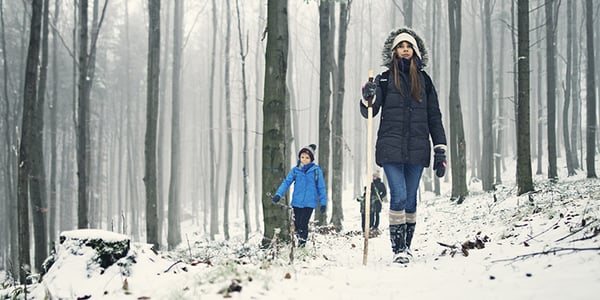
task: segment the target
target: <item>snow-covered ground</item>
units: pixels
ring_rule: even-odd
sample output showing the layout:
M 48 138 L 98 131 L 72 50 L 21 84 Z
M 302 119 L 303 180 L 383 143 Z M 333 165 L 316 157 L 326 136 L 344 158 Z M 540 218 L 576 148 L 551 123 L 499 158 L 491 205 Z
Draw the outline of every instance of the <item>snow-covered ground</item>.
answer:
M 407 266 L 390 263 L 392 256 L 387 228 L 387 208 L 381 213 L 383 235 L 368 240 L 368 264 L 363 265 L 363 237 L 356 234 L 360 228 L 359 206 L 350 193 L 345 198 L 345 229 L 342 233 L 312 234 L 306 249 L 296 249 L 291 264 L 288 246 L 263 251 L 257 248 L 262 235 L 256 233 L 246 245 L 241 242 L 243 224 L 240 220 L 230 228 L 241 228 L 231 241 L 209 241 L 202 235 L 190 233 L 178 251 L 153 253 L 146 244 L 133 243 L 128 257 L 104 270 L 90 263 L 89 253 L 82 250 L 77 259 L 57 261 L 41 283 L 28 295 L 28 299 L 43 299 L 47 294 L 53 299 L 221 299 L 225 297 L 236 299 L 575 299 L 599 299 L 600 278 L 600 179 L 586 179 L 584 173 L 573 177 L 562 177 L 558 183 L 552 184 L 542 177 L 536 179 L 537 192 L 517 197 L 514 185 L 501 186 L 494 194 L 477 191 L 479 183 L 471 184 L 471 194 L 461 206 L 449 201 L 447 192 L 441 198 L 429 193 L 422 193 L 418 208 L 417 228 L 413 242 L 414 261 Z M 484 241 L 484 248 L 462 250 L 461 244 L 478 239 Z M 453 249 L 439 243 L 458 247 Z

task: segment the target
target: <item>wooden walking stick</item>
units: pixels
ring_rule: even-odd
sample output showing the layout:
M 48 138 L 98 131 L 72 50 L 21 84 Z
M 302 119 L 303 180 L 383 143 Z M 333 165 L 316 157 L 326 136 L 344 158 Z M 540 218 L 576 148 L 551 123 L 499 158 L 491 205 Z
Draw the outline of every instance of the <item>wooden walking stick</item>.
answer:
M 372 143 L 373 111 L 373 97 L 369 98 L 371 99 L 366 99 L 368 104 L 367 107 L 367 139 L 366 143 L 367 149 L 367 171 L 365 195 L 364 204 L 365 208 L 364 211 L 365 215 L 364 234 L 364 244 L 363 261 L 363 265 L 367 265 L 368 249 L 368 245 L 370 226 L 370 205 L 371 195 L 372 173 Z M 374 77 L 374 71 L 369 69 L 368 76 L 368 81 L 373 83 Z

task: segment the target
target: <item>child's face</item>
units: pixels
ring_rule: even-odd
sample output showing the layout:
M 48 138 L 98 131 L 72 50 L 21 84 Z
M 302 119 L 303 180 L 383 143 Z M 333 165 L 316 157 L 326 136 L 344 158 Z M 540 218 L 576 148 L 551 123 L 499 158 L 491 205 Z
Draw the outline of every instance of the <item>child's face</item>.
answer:
M 300 154 L 300 160 L 303 165 L 305 165 L 311 162 L 310 156 L 306 153 L 304 152 Z

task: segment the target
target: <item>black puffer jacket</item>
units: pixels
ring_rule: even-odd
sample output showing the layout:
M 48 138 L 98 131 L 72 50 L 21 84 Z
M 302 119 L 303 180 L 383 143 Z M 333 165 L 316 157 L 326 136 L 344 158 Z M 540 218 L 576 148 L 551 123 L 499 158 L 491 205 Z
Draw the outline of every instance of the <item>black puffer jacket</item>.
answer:
M 375 101 L 373 105 L 373 116 L 377 115 L 381 109 L 381 117 L 376 146 L 376 163 L 380 166 L 386 163 L 395 162 L 402 163 L 421 164 L 425 167 L 429 167 L 431 154 L 432 140 L 434 145 L 446 145 L 446 137 L 441 115 L 437 94 L 429 76 L 425 71 L 421 70 L 419 74 L 421 86 L 421 101 L 417 100 L 410 95 L 410 76 L 406 67 L 404 72 L 397 72 L 400 78 L 402 93 L 395 88 L 393 71 L 390 71 L 384 99 L 381 83 L 378 79 L 374 80 L 378 84 Z M 426 57 L 426 50 L 421 38 L 410 32 L 416 39 L 422 55 Z M 361 101 L 360 108 L 363 117 L 367 118 L 367 108 Z M 384 45 L 384 53 L 391 53 L 391 42 Z M 393 32 L 387 40 L 393 40 L 395 35 L 406 31 L 398 30 Z M 384 54 L 384 65 L 388 62 Z

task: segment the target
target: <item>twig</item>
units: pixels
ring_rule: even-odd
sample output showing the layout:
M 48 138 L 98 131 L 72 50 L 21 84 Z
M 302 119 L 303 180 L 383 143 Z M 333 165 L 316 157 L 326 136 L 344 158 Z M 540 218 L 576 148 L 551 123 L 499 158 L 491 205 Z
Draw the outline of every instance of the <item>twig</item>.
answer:
M 560 218 L 558 221 L 543 231 L 533 236 L 531 236 L 527 239 L 525 241 L 521 242 L 521 244 L 525 243 L 547 232 L 555 227 L 560 222 Z
M 438 242 L 439 245 L 450 248 L 451 249 L 457 249 L 458 247 L 454 245 L 451 245 L 440 242 Z
M 191 258 L 192 256 L 192 252 L 188 236 L 186 233 L 186 239 L 188 246 L 188 248 L 189 252 Z
M 594 219 L 594 220 L 590 222 L 584 226 L 583 226 L 577 230 L 557 240 L 554 241 L 557 242 L 558 242 L 563 240 L 581 231 L 590 225 L 597 221 L 597 219 Z
M 499 262 L 510 261 L 514 261 L 519 260 L 538 255 L 553 254 L 558 253 L 556 252 L 571 251 L 599 251 L 600 247 L 594 247 L 592 248 L 553 248 L 549 250 L 537 252 L 516 256 L 512 258 L 493 260 L 492 263 Z
M 167 268 L 163 273 L 167 273 L 171 268 L 177 264 L 182 262 L 182 260 L 179 260 L 177 261 Z
M 578 239 L 570 240 L 569 243 L 573 242 L 586 240 L 591 239 L 597 236 L 600 234 L 600 230 L 597 229 L 599 228 L 595 228 L 593 234 L 589 236 L 585 236 Z

